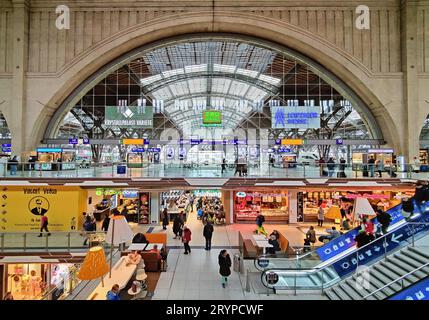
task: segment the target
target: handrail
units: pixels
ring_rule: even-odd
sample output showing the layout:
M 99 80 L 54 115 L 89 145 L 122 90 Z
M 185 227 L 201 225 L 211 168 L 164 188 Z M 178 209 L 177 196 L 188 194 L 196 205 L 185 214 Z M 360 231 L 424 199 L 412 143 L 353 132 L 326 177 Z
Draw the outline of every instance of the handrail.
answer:
M 398 278 L 394 280 L 380 288 L 363 297 L 364 301 L 365 300 L 369 297 L 379 292 L 385 288 L 390 286 L 395 283 L 407 277 L 424 268 L 428 266 L 429 266 L 429 262 L 428 262 L 423 265 L 417 268 Z
M 305 255 L 299 256 L 299 260 L 300 260 L 308 255 L 310 255 L 320 248 L 319 246 L 319 248 L 306 253 L 304 254 Z M 383 238 L 390 234 L 390 232 L 394 230 L 392 230 L 388 233 L 374 240 L 378 240 Z M 292 262 L 297 260 L 297 258 L 293 258 L 287 259 L 289 258 L 284 258 L 284 259 Z M 358 249 L 357 251 L 370 245 L 372 242 L 369 243 L 359 248 L 356 249 Z M 352 229 L 345 233 L 346 234 L 354 230 L 355 229 Z M 281 268 L 275 268 L 278 270 L 284 270 Z M 258 259 L 255 259 L 254 263 L 256 267 L 256 260 Z M 395 206 L 389 209 L 390 210 L 394 208 L 398 206 Z M 419 224 L 428 224 L 424 222 L 422 223 Z M 412 222 L 408 222 L 408 224 L 412 224 Z M 265 255 L 260 255 L 258 258 L 262 256 L 264 256 Z M 374 218 L 370 220 L 373 220 L 377 218 Z M 332 261 L 334 262 L 338 261 L 336 260 Z M 317 267 L 312 268 L 315 269 L 317 269 Z M 284 269 L 287 270 L 289 270 L 289 268 Z M 296 269 L 299 270 L 304 270 L 302 269 Z M 269 269 L 267 270 L 271 270 L 273 269 Z
M 298 269 L 288 268 L 272 268 L 264 270 L 263 273 L 267 272 L 271 270 L 278 270 L 283 271 L 281 270 L 290 271 L 294 271 L 298 272 L 303 271 L 307 271 L 307 273 L 312 273 L 316 272 L 317 273 L 322 271 L 332 266 L 332 264 L 338 261 L 339 260 L 344 258 L 344 256 L 339 256 L 341 257 L 335 257 L 334 260 L 327 264 L 321 267 L 307 268 Z M 354 252 L 353 253 L 359 252 L 360 250 L 365 248 L 371 245 L 374 241 L 378 241 L 380 239 L 385 239 L 386 237 L 392 235 L 390 234 L 399 228 L 395 228 L 397 229 L 392 230 L 388 233 L 363 246 L 359 248 Z M 408 224 L 413 224 L 418 225 L 429 224 L 429 222 L 408 222 Z

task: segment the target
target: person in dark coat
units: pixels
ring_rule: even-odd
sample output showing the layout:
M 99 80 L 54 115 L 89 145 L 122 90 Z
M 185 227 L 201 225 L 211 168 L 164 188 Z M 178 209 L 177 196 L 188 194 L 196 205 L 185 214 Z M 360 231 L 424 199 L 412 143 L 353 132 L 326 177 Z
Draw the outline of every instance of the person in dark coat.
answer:
M 267 249 L 267 253 L 271 254 L 275 254 L 277 252 L 281 250 L 279 242 L 274 234 L 272 234 L 271 236 L 270 234 L 270 239 L 268 241 L 269 244 L 273 246 L 268 248 Z
M 83 226 L 85 233 L 92 232 L 96 231 L 96 224 L 94 220 L 93 222 L 91 218 L 88 214 L 86 217 L 86 219 L 83 225 Z M 85 234 L 85 239 L 83 245 L 86 246 L 89 238 L 89 234 Z
M 256 218 L 256 223 L 259 228 L 261 228 L 264 222 L 265 222 L 265 218 L 264 216 L 260 214 L 260 216 L 259 214 Z
M 387 230 L 390 224 L 392 219 L 390 215 L 386 212 L 380 209 L 378 209 L 377 212 L 377 221 L 380 223 L 381 227 L 381 232 L 383 235 L 387 234 Z
M 107 232 L 108 230 L 108 229 L 110 222 L 110 216 L 108 215 L 107 214 L 102 223 L 102 229 L 101 227 L 102 231 L 103 231 Z
M 166 230 L 168 225 L 169 225 L 169 217 L 167 209 L 165 208 L 163 211 L 163 216 L 162 220 L 163 230 Z
M 231 274 L 231 270 L 230 269 L 232 264 L 231 261 L 230 257 L 227 251 L 228 250 L 222 250 L 219 255 L 218 260 L 220 269 L 219 270 L 220 276 L 221 274 L 221 279 L 222 287 L 225 288 L 227 281 L 227 277 Z
M 178 236 L 181 237 L 182 229 L 182 227 L 184 223 L 182 218 L 181 215 L 177 215 L 174 220 L 173 223 L 173 232 L 175 236 L 174 239 L 177 239 Z
M 371 242 L 371 238 L 369 234 L 365 231 L 364 230 L 360 230 L 358 234 L 357 236 L 356 234 L 355 240 L 357 244 L 357 248 L 360 248 Z
M 213 225 L 208 221 L 204 227 L 203 231 L 203 235 L 206 241 L 205 251 L 206 250 L 211 250 L 211 243 L 212 235 L 214 231 Z

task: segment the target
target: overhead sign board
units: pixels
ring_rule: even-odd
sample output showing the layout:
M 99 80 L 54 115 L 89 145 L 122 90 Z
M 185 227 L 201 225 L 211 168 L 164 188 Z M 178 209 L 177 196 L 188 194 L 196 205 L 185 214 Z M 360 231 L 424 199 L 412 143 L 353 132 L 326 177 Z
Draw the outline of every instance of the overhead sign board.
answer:
M 203 115 L 203 126 L 221 126 L 222 124 L 222 115 L 221 111 L 213 110 L 207 110 L 209 111 L 204 111 L 202 115 Z
M 153 128 L 153 111 L 152 107 L 148 106 L 105 106 L 105 116 L 104 125 L 111 127 L 141 128 Z
M 275 107 L 271 107 L 272 117 L 272 129 L 316 129 L 320 128 L 320 115 L 321 107 L 311 107 L 305 106 L 291 107 L 277 106 Z

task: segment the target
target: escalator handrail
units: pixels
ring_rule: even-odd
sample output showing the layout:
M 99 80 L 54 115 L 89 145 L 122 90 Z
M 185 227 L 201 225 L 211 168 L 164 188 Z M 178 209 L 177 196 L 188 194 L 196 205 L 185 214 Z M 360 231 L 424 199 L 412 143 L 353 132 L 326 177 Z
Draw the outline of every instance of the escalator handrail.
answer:
M 326 269 L 339 260 L 344 258 L 346 256 L 341 256 L 339 257 L 334 257 L 333 259 L 330 263 L 325 265 L 321 267 L 307 268 L 300 269 L 288 268 L 274 268 L 266 269 L 262 272 L 261 276 L 268 272 L 273 270 L 282 271 L 294 271 L 297 273 L 301 273 L 301 271 L 308 273 L 317 273 L 321 272 Z M 381 239 L 385 238 L 384 239 L 388 236 L 389 236 L 402 226 L 402 225 L 390 231 L 386 234 L 365 245 L 350 253 L 346 255 L 354 254 L 362 249 L 365 249 L 375 241 Z M 424 225 L 425 225 L 429 224 L 429 222 L 407 222 L 407 224 Z
M 300 255 L 298 259 L 296 258 L 280 258 L 291 262 L 294 261 L 302 259 L 312 254 L 324 246 L 322 244 L 322 246 L 318 248 L 305 253 L 306 254 Z M 267 255 L 262 254 L 256 258 L 255 257 L 254 263 L 255 267 L 260 271 L 263 271 L 267 269 L 260 270 L 256 262 L 259 258 Z M 387 212 L 393 210 L 399 206 L 403 205 L 401 204 L 397 204 L 399 205 L 394 206 L 387 210 Z M 361 227 L 358 227 L 351 229 L 347 232 L 342 235 L 344 235 L 356 229 L 360 228 Z M 370 220 L 373 221 L 378 218 L 376 217 L 374 217 L 374 218 Z M 327 245 L 330 243 L 326 244 Z
M 429 262 L 428 262 L 423 265 L 417 268 L 398 278 L 392 281 L 380 288 L 370 293 L 363 297 L 363 300 L 365 300 L 369 297 L 374 295 L 387 287 L 388 287 L 405 278 L 419 271 L 424 268 L 429 266 Z

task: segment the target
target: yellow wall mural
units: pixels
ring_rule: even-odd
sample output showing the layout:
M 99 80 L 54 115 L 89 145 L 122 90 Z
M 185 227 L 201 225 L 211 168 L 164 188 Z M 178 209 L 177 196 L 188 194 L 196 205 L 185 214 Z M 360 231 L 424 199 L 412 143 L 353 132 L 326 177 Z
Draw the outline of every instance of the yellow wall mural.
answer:
M 86 207 L 86 191 L 78 187 L 47 187 L 43 186 L 17 187 L 2 186 L 0 189 L 0 232 L 27 231 L 40 231 L 40 222 L 42 215 L 46 215 L 48 219 L 48 225 L 49 231 L 76 231 L 81 229 L 83 217 L 82 213 Z

